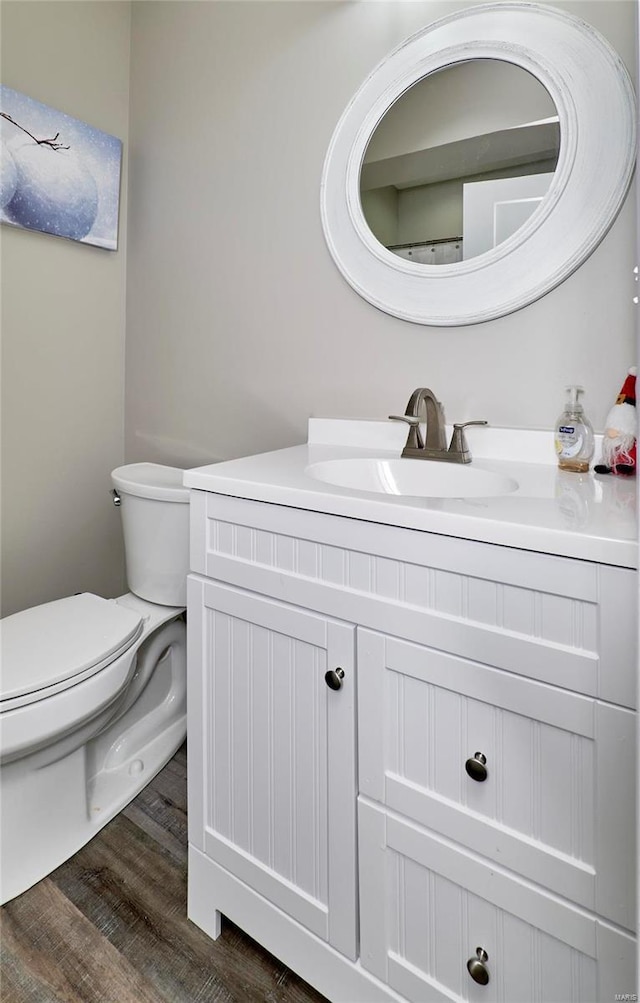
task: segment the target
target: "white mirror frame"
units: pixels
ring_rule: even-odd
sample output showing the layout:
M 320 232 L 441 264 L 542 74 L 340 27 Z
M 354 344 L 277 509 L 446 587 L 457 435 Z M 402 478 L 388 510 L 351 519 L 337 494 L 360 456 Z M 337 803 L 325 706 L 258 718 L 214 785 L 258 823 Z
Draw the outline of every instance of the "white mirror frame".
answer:
M 630 77 L 620 57 L 594 28 L 574 16 L 549 6 L 505 0 L 459 11 L 436 22 L 408 38 L 375 68 L 349 103 L 334 132 L 325 161 L 321 189 L 322 224 L 329 250 L 344 277 L 359 294 L 382 311 L 415 323 L 439 326 L 476 324 L 517 311 L 559 285 L 592 253 L 617 217 L 632 178 L 636 147 L 636 101 Z M 378 124 L 396 100 L 424 76 L 457 62 L 484 58 L 510 61 L 533 74 L 547 89 L 556 106 L 560 124 L 560 153 L 548 194 L 520 229 L 497 247 L 473 259 L 449 265 L 426 265 L 408 261 L 387 250 L 370 231 L 361 206 L 359 177 L 368 143 Z

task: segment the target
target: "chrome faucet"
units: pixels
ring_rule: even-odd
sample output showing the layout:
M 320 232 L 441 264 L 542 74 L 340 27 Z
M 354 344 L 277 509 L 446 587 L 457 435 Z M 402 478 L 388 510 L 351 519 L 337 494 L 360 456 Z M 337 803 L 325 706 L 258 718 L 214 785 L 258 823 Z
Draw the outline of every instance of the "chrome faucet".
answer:
M 410 426 L 406 444 L 401 454 L 403 458 L 419 458 L 461 463 L 469 463 L 472 459 L 463 429 L 470 425 L 486 425 L 488 421 L 478 420 L 454 424 L 451 442 L 448 448 L 446 444 L 444 416 L 442 406 L 429 388 L 418 388 L 411 395 L 404 415 L 389 415 L 390 419 L 406 422 Z M 420 426 L 420 411 L 422 404 L 426 407 L 426 436 L 424 439 Z

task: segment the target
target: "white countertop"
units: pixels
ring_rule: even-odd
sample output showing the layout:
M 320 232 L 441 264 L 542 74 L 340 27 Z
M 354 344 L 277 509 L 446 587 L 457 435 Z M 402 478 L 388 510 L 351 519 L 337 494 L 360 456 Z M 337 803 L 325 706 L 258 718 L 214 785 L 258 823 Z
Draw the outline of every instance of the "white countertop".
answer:
M 407 437 L 406 424 L 372 420 L 310 419 L 307 444 L 186 470 L 183 484 L 195 489 L 501 545 L 632 568 L 638 564 L 636 478 L 565 472 L 556 468 L 552 431 L 512 430 L 474 427 L 466 430 L 475 468 L 505 474 L 519 482 L 516 492 L 496 497 L 430 498 L 383 494 L 337 487 L 308 475 L 306 468 L 321 461 L 353 457 L 381 457 L 398 459 Z M 596 463 L 600 449 L 597 439 Z

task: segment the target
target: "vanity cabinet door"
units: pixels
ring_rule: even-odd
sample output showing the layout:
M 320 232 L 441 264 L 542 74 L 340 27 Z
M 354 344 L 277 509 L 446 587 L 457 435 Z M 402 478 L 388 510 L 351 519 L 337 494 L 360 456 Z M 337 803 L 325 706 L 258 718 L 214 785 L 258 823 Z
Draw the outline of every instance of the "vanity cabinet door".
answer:
M 361 798 L 358 815 L 361 876 L 361 964 L 412 1003 L 465 1000 L 480 1003 L 603 1003 L 634 991 L 635 939 L 555 895 L 537 887 L 435 833 Z
M 189 838 L 194 846 L 349 958 L 356 958 L 356 828 L 354 627 L 259 596 L 190 575 L 188 584 L 189 618 Z
M 371 631 L 358 630 L 359 741 L 360 793 L 426 826 L 574 902 L 631 930 L 635 924 L 634 868 L 635 756 L 635 713 L 485 665 Z

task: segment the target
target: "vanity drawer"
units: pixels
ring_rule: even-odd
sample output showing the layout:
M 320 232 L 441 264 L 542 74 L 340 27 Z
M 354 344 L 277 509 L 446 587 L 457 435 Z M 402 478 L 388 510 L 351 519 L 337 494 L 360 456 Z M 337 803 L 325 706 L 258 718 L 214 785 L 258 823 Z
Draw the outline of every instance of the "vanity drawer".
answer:
M 361 798 L 359 802 L 359 848 L 362 879 L 360 892 L 361 964 L 413 1003 L 456 1000 L 520 1003 L 557 1003 L 571 1000 L 592 1003 L 616 998 L 614 993 L 634 991 L 635 938 L 614 929 L 557 897 L 534 887 L 482 858 Z M 479 985 L 471 976 L 467 963 L 474 960 L 480 976 L 484 967 L 489 981 Z M 479 966 L 478 948 L 488 956 Z
M 630 929 L 634 929 L 634 828 L 635 712 L 375 632 L 358 629 L 359 751 L 359 791 L 363 794 L 553 891 Z
M 191 527 L 191 570 L 210 578 L 489 665 L 622 706 L 636 706 L 636 670 L 637 577 L 631 570 L 425 532 L 193 490 L 190 499 Z

